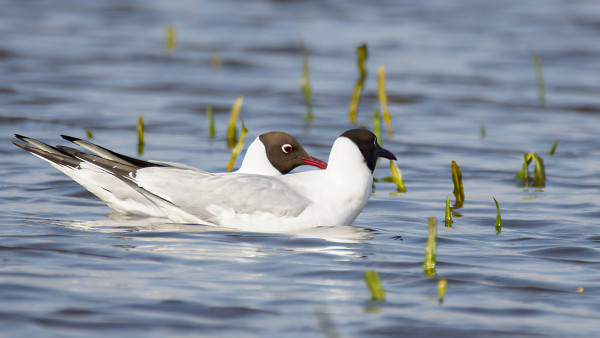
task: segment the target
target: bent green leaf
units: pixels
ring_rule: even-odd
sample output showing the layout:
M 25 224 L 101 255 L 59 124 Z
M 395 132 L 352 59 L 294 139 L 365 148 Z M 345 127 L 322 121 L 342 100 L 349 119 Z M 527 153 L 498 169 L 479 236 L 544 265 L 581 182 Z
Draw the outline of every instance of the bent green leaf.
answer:
M 208 105 L 206 108 L 206 112 L 208 121 L 209 129 L 209 136 L 210 138 L 214 138 L 216 134 L 216 132 L 214 122 L 213 110 L 211 105 Z
M 236 123 L 240 115 L 241 108 L 243 101 L 243 96 L 241 95 L 237 97 L 237 98 L 234 104 L 231 109 L 228 125 L 227 134 L 226 138 L 228 147 L 232 147 L 236 145 L 237 141 L 237 135 L 238 133 Z
M 364 278 L 369 289 L 371 293 L 372 299 L 374 301 L 385 301 L 385 291 L 381 283 L 380 277 L 376 271 L 372 270 L 364 273 Z
M 433 216 L 428 219 L 429 227 L 429 234 L 427 242 L 425 249 L 425 259 L 423 264 L 424 270 L 426 276 L 430 277 L 435 275 L 436 263 L 436 257 L 435 253 L 436 249 L 436 220 Z
M 363 44 L 357 47 L 358 60 L 359 78 L 355 83 L 349 108 L 349 119 L 351 123 L 356 123 L 357 113 L 361 94 L 363 89 L 367 74 L 366 70 L 367 48 L 367 44 Z
M 554 143 L 552 148 L 550 152 L 549 153 L 550 156 L 553 156 L 554 155 L 559 142 L 559 140 L 556 140 Z
M 451 167 L 452 173 L 452 179 L 454 186 L 453 194 L 454 194 L 456 200 L 455 205 L 456 209 L 462 207 L 465 197 L 463 184 L 462 179 L 462 175 L 459 167 L 454 160 L 452 163 Z
M 497 234 L 500 234 L 501 232 L 501 217 L 500 208 L 498 203 L 496 199 L 493 197 L 496 206 L 497 212 L 496 220 L 495 223 L 495 228 L 497 232 Z
M 530 55 L 534 64 L 536 74 L 538 93 L 538 98 L 539 102 L 542 106 L 546 104 L 544 78 L 542 65 L 539 57 L 534 50 L 530 50 Z
M 232 156 L 230 161 L 227 166 L 227 172 L 231 172 L 233 168 L 235 161 L 237 157 L 242 151 L 244 148 L 244 139 L 248 133 L 248 131 L 244 124 L 243 119 L 240 118 L 241 124 L 241 130 L 240 137 L 238 141 L 232 150 Z
M 441 304 L 442 306 L 447 287 L 447 280 L 443 278 L 440 278 L 438 282 L 438 302 L 440 306 Z
M 445 218 L 445 226 L 447 227 L 451 227 L 453 222 L 451 212 L 449 201 L 449 200 L 448 196 L 446 201 Z
M 165 48 L 168 52 L 172 52 L 175 50 L 176 46 L 176 37 L 177 33 L 175 28 L 172 24 L 167 27 L 166 31 L 165 44 Z
M 400 169 L 398 167 L 393 160 L 390 160 L 390 169 L 392 181 L 396 184 L 398 192 L 405 192 L 407 191 L 405 187 Z
M 140 115 L 138 121 L 136 129 L 137 129 L 138 140 L 138 144 L 137 151 L 138 155 L 143 155 L 143 150 L 145 142 L 144 141 L 144 124 L 143 115 Z
M 391 122 L 391 117 L 388 110 L 388 100 L 385 87 L 385 66 L 381 65 L 378 70 L 378 97 L 380 104 L 384 121 L 386 127 L 387 135 L 392 137 L 393 133 Z
M 305 119 L 305 122 L 309 123 L 313 121 L 312 106 L 312 91 L 310 81 L 310 75 L 307 52 L 304 43 L 302 43 L 301 47 L 303 59 L 303 67 L 302 74 L 300 80 L 300 88 L 303 94 L 305 101 L 307 112 Z
M 376 136 L 378 140 L 379 143 L 381 139 L 381 122 L 380 113 L 377 107 L 376 106 L 374 110 L 373 125 L 373 132 Z

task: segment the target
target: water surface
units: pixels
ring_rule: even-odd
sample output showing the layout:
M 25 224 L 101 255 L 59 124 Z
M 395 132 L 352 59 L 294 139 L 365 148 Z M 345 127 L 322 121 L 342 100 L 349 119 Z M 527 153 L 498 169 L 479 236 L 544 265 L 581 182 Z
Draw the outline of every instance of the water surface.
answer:
M 6 336 L 99 336 L 112 335 L 157 336 L 454 336 L 596 336 L 600 328 L 600 236 L 599 232 L 600 82 L 600 7 L 596 1 L 507 1 L 497 3 L 425 1 L 416 2 L 304 1 L 63 1 L 1 1 L 0 42 L 0 222 L 0 322 Z M 54 168 L 10 144 L 14 132 L 61 145 L 60 134 L 84 137 L 87 128 L 101 145 L 134 156 L 137 150 L 135 124 L 142 113 L 146 123 L 146 144 L 142 158 L 181 162 L 211 171 L 223 171 L 230 157 L 224 138 L 229 109 L 238 95 L 244 95 L 242 116 L 252 138 L 266 131 L 281 130 L 294 134 L 313 156 L 326 159 L 332 142 L 342 131 L 355 127 L 347 119 L 348 104 L 357 73 L 355 47 L 366 42 L 369 48 L 368 76 L 356 124 L 371 127 L 373 110 L 377 106 L 376 67 L 385 64 L 394 135 L 381 142 L 398 156 L 408 192 L 397 196 L 392 184 L 378 182 L 369 203 L 352 226 L 314 229 L 292 234 L 256 233 L 114 215 L 104 204 Z M 521 187 L 514 177 L 526 152 L 537 152 L 546 162 L 547 185 L 543 188 Z M 452 228 L 443 227 L 445 197 L 453 201 L 450 165 L 454 159 L 462 169 L 466 198 L 463 208 L 456 209 Z M 428 217 L 438 218 L 437 277 L 426 277 L 422 269 Z M 308 50 L 315 119 L 309 126 L 303 122 L 306 109 L 298 85 L 302 67 L 301 40 Z M 386 302 L 371 302 L 362 274 L 369 270 L 378 270 L 387 294 Z M 539 54 L 544 70 L 546 105 L 539 103 L 531 50 Z M 165 29 L 172 23 L 178 30 L 178 46 L 172 54 L 164 50 Z M 205 111 L 207 104 L 215 109 L 218 137 L 209 139 Z M 503 231 L 497 235 L 494 225 L 496 212 L 492 196 L 500 202 Z M 438 278 L 448 279 L 448 289 L 442 305 L 437 300 Z M 388 177 L 388 164 L 381 160 L 375 178 Z M 555 140 L 560 140 L 555 156 L 548 154 Z M 214 57 L 221 60 L 221 68 L 210 66 Z

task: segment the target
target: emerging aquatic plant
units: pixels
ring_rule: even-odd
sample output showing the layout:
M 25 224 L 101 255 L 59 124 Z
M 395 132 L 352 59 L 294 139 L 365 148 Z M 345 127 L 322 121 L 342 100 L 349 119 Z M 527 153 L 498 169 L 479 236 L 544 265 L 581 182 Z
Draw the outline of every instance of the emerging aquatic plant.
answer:
M 237 98 L 234 104 L 231 109 L 228 125 L 227 133 L 226 137 L 227 141 L 227 146 L 232 147 L 236 145 L 237 141 L 237 128 L 236 124 L 238 119 L 240 115 L 241 108 L 243 101 L 243 96 L 241 95 L 237 97 Z
M 397 189 L 399 193 L 402 193 L 407 191 L 404 184 L 401 172 L 397 165 L 391 159 L 390 162 L 390 166 L 391 178 L 393 182 L 397 185 Z
M 426 276 L 430 277 L 435 275 L 436 261 L 435 250 L 436 252 L 436 220 L 433 216 L 428 219 L 429 227 L 429 234 L 427 244 L 425 248 L 425 259 L 423 265 Z
M 240 137 L 235 146 L 233 147 L 232 152 L 232 156 L 230 161 L 227 166 L 227 172 L 231 172 L 233 168 L 236 159 L 239 154 L 240 154 L 244 147 L 244 139 L 248 133 L 248 131 L 244 124 L 243 119 L 240 118 L 241 124 L 241 130 Z
M 217 52 L 213 52 L 211 56 L 211 67 L 216 70 L 220 70 L 222 66 L 222 61 L 218 53 Z
M 312 106 L 312 91 L 310 81 L 310 74 L 308 62 L 308 57 L 306 49 L 304 43 L 302 43 L 301 47 L 303 58 L 303 69 L 302 74 L 300 80 L 300 88 L 304 96 L 307 109 L 307 114 L 305 118 L 305 122 L 309 123 L 313 121 Z
M 552 147 L 550 152 L 549 153 L 550 156 L 553 156 L 554 155 L 559 142 L 559 140 L 556 140 L 553 145 L 553 147 Z
M 175 50 L 176 46 L 176 37 L 177 33 L 175 28 L 172 24 L 167 27 L 166 31 L 165 44 L 165 48 L 168 52 L 172 52 Z
M 144 124 L 143 115 L 140 115 L 138 121 L 137 125 L 138 145 L 137 149 L 138 155 L 142 155 L 145 142 L 144 141 Z
M 211 105 L 207 105 L 206 110 L 207 117 L 209 126 L 209 136 L 210 138 L 214 138 L 216 134 L 216 132 L 214 122 L 213 110 Z
M 443 304 L 444 296 L 446 292 L 447 286 L 447 280 L 443 278 L 440 278 L 438 282 L 438 301 L 439 305 L 442 305 Z
M 455 161 L 452 161 L 452 167 L 451 165 L 452 175 L 452 179 L 454 186 L 453 194 L 454 194 L 456 200 L 455 204 L 455 208 L 458 208 L 462 207 L 465 197 L 461 171 Z
M 485 138 L 487 134 L 485 125 L 482 125 L 480 129 L 480 134 L 481 138 Z
M 364 273 L 364 278 L 369 289 L 371 293 L 372 299 L 374 301 L 385 301 L 385 292 L 383 287 L 379 276 L 377 272 L 373 270 Z
M 493 197 L 496 206 L 497 212 L 496 220 L 495 223 L 495 228 L 497 232 L 497 234 L 500 234 L 501 232 L 501 217 L 500 208 L 498 203 L 496 199 Z
M 89 139 L 93 139 L 94 137 L 92 133 L 89 129 L 85 129 L 85 133 L 87 138 Z
M 545 93 L 545 87 L 543 73 L 542 65 L 540 59 L 537 54 L 534 50 L 530 50 L 530 55 L 534 64 L 536 74 L 538 89 L 538 99 L 541 105 L 545 105 L 546 104 Z
M 388 110 L 388 101 L 386 92 L 385 87 L 385 68 L 383 65 L 379 67 L 378 74 L 378 98 L 380 103 L 384 121 L 386 126 L 387 135 L 392 137 L 393 133 L 391 123 L 391 117 Z
M 363 44 L 357 47 L 358 61 L 359 75 L 359 79 L 355 83 L 350 105 L 349 108 L 349 119 L 351 123 L 355 123 L 357 114 L 358 107 L 360 100 L 360 96 L 364 87 L 364 83 L 366 79 L 366 67 L 365 65 L 367 57 L 367 44 Z
M 529 186 L 530 184 L 534 187 L 544 187 L 546 179 L 545 176 L 545 169 L 543 159 L 539 156 L 532 152 L 524 155 L 523 162 L 523 168 L 514 176 L 524 180 L 523 186 Z M 533 172 L 531 176 L 529 174 L 529 164 L 533 161 L 534 163 L 534 168 Z
M 379 142 L 380 139 L 381 141 L 381 121 L 379 109 L 376 106 L 374 110 L 373 125 L 373 132 L 376 136 Z
M 448 196 L 446 201 L 445 216 L 445 226 L 447 227 L 451 227 L 453 222 L 449 201 L 449 200 Z

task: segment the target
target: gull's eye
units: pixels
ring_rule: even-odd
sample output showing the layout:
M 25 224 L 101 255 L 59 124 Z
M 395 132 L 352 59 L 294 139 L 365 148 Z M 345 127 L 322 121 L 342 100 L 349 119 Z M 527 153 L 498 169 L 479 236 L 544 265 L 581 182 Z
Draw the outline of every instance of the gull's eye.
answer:
M 289 144 L 284 144 L 281 149 L 285 153 L 290 153 L 293 149 L 293 147 Z

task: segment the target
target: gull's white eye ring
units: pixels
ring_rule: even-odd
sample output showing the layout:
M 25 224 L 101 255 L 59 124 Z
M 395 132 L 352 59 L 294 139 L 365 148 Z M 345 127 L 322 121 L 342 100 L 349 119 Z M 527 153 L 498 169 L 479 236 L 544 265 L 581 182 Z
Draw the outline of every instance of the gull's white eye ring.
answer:
M 289 144 L 284 144 L 281 149 L 285 153 L 290 153 L 293 149 L 293 147 Z

